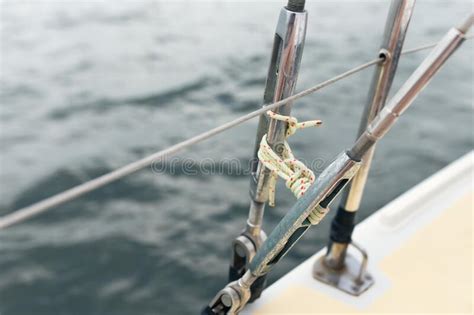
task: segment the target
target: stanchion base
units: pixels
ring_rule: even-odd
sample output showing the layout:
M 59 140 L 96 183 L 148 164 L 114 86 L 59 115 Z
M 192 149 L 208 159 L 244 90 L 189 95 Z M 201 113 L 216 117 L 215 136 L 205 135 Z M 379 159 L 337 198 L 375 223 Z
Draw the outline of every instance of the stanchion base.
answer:
M 345 292 L 354 296 L 358 296 L 369 289 L 374 283 L 374 277 L 364 270 L 362 276 L 360 276 L 361 266 L 361 262 L 359 261 L 348 253 L 347 253 L 343 268 L 336 270 L 328 267 L 325 262 L 325 255 L 319 258 L 314 265 L 313 270 L 313 277 L 318 280 Z

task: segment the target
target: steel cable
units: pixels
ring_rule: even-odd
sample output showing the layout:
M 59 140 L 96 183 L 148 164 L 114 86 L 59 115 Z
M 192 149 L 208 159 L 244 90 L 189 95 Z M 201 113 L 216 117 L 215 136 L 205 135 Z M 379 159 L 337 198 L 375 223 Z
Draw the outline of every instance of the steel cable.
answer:
M 113 171 L 74 187 L 40 201 L 31 205 L 12 212 L 0 218 L 0 230 L 21 222 L 57 206 L 77 198 L 89 192 L 93 191 L 144 168 L 151 165 L 154 161 L 171 156 L 193 145 L 201 142 L 247 121 L 288 103 L 293 102 L 299 99 L 315 92 L 336 82 L 361 71 L 384 60 L 380 57 L 360 65 L 334 77 L 293 95 L 287 98 L 265 106 L 233 120 L 178 143 L 168 148 L 126 165 Z M 403 51 L 402 54 L 408 54 L 428 49 L 433 47 L 438 43 L 434 43 Z M 466 40 L 474 38 L 472 36 L 466 36 Z

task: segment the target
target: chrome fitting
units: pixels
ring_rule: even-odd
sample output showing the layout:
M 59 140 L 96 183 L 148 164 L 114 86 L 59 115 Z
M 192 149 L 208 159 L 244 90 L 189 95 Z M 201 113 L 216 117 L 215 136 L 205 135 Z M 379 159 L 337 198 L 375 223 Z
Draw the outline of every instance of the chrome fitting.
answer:
M 374 277 L 367 272 L 368 259 L 368 255 L 366 251 L 354 242 L 350 243 L 361 255 L 362 258 L 360 262 L 347 252 L 348 244 L 332 242 L 326 255 L 319 258 L 315 263 L 313 267 L 313 276 L 315 279 L 325 283 L 351 295 L 358 296 L 369 289 L 374 283 Z
M 386 49 L 385 50 L 384 48 L 379 51 L 379 57 L 382 58 L 383 58 L 382 64 L 386 64 L 387 62 L 391 61 L 392 57 L 390 52 Z
M 228 284 L 225 288 L 218 292 L 209 305 L 209 308 L 216 314 L 237 315 L 245 306 L 248 302 L 251 296 L 250 288 L 257 278 L 249 270 L 238 280 Z

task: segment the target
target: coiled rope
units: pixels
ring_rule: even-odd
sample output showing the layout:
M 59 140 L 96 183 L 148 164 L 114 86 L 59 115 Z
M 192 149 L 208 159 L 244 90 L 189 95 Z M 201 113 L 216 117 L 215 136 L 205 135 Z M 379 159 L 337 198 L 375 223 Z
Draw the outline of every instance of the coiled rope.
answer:
M 270 170 L 269 188 L 269 206 L 275 206 L 275 191 L 278 177 L 285 179 L 286 187 L 292 191 L 296 198 L 302 197 L 306 191 L 313 183 L 315 179 L 314 173 L 303 163 L 295 158 L 289 145 L 286 139 L 295 133 L 299 129 L 311 127 L 316 127 L 322 124 L 321 120 L 312 120 L 299 123 L 295 117 L 280 115 L 270 111 L 266 111 L 269 118 L 285 122 L 287 123 L 286 137 L 283 143 L 283 149 L 280 156 L 271 148 L 267 141 L 267 133 L 262 138 L 258 153 L 258 157 L 262 164 Z
M 287 98 L 268 105 L 214 128 L 206 131 L 188 139 L 178 143 L 166 149 L 162 150 L 103 175 L 57 194 L 31 205 L 12 212 L 0 218 L 0 230 L 24 221 L 30 218 L 62 204 L 75 199 L 87 193 L 91 192 L 151 165 L 154 161 L 171 156 L 193 145 L 203 141 L 265 113 L 269 110 L 272 110 L 311 94 L 323 88 L 383 61 L 383 58 L 379 57 L 366 63 L 362 64 L 351 69 L 334 77 L 293 95 Z M 431 48 L 437 45 L 437 43 L 433 43 L 402 52 L 402 54 L 408 54 Z M 466 40 L 474 38 L 472 35 L 464 37 Z

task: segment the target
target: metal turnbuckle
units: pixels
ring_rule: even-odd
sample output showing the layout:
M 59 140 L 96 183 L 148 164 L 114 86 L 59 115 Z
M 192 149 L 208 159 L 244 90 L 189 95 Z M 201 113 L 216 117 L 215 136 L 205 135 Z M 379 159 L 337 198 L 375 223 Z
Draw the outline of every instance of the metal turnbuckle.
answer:
M 362 260 L 359 262 L 355 257 L 348 253 L 342 253 L 336 249 L 331 251 L 337 255 L 345 255 L 345 260 L 341 263 L 335 263 L 338 259 L 338 257 L 329 257 L 325 255 L 318 259 L 314 265 L 313 270 L 313 277 L 318 280 L 354 296 L 358 296 L 369 289 L 374 283 L 374 277 L 367 272 L 368 259 L 368 255 L 366 251 L 354 242 L 349 243 L 361 254 Z M 340 248 L 345 251 L 346 246 L 341 246 Z M 333 243 L 332 246 L 338 246 L 338 243 Z

